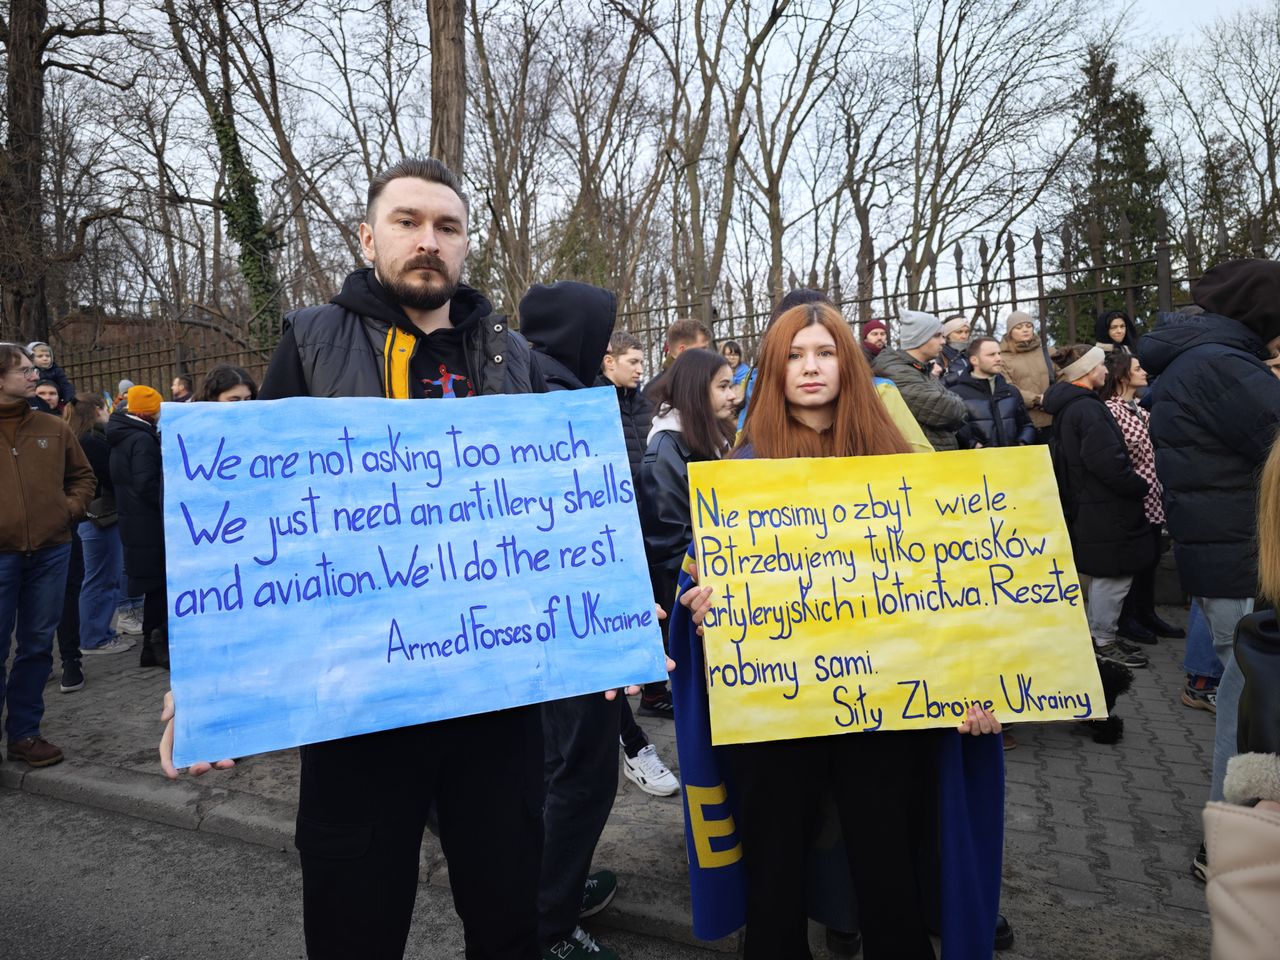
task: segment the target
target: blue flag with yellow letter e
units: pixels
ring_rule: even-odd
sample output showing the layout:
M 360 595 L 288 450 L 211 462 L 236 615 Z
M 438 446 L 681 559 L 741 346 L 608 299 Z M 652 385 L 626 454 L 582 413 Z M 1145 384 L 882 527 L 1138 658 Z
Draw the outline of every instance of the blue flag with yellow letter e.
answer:
M 1004 805 L 1004 760 L 1000 736 L 963 736 L 953 732 L 938 738 L 938 846 L 930 873 L 937 873 L 939 914 L 925 918 L 928 926 L 940 933 L 946 960 L 990 960 L 1000 899 Z M 675 601 L 672 611 L 668 647 L 678 667 L 670 673 L 683 795 L 694 935 L 709 941 L 730 935 L 746 924 L 746 878 L 743 850 L 736 827 L 733 786 L 725 780 L 711 744 L 704 651 L 687 608 Z M 693 558 L 687 555 L 679 581 L 678 594 L 693 587 Z M 842 870 L 828 879 L 847 888 L 851 904 L 854 896 L 849 875 Z
M 683 796 L 694 935 L 703 940 L 718 940 L 739 930 L 746 922 L 746 875 L 731 800 L 711 744 L 703 649 L 687 608 L 674 602 L 669 633 L 670 654 L 678 666 L 670 674 Z M 680 576 L 678 590 L 682 593 L 695 585 L 688 571 L 693 559 L 686 556 L 685 567 Z

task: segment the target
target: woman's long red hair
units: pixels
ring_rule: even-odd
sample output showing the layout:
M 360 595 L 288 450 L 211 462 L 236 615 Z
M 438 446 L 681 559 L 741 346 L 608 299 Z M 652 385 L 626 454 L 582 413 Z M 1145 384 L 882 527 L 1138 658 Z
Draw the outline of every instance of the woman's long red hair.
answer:
M 869 364 L 838 309 L 821 302 L 798 306 L 784 312 L 768 327 L 759 350 L 757 381 L 744 427 L 738 439 L 738 449 L 750 445 L 756 457 L 773 459 L 796 457 L 840 457 L 913 452 L 911 447 L 891 419 L 877 393 Z M 828 330 L 836 345 L 840 382 L 832 428 L 819 433 L 791 416 L 784 390 L 792 341 L 804 327 L 820 324 Z

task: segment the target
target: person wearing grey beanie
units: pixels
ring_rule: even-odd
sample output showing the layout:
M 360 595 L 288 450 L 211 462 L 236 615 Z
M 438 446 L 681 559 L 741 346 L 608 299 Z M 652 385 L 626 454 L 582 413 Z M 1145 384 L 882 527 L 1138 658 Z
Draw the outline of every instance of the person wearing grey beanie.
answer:
M 941 353 L 944 343 L 943 324 L 936 316 L 921 311 L 901 310 L 899 314 L 900 349 L 885 347 L 875 360 L 874 370 L 878 375 L 894 382 L 907 405 L 935 450 L 958 450 L 956 432 L 967 418 L 967 407 L 963 400 L 946 389 L 934 372 L 933 365 Z

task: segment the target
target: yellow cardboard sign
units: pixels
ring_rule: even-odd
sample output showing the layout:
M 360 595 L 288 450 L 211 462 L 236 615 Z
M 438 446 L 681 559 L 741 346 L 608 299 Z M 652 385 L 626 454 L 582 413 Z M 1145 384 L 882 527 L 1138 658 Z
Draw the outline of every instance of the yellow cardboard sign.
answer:
M 829 459 L 729 460 L 689 464 L 691 503 L 700 583 L 714 587 L 713 606 L 706 619 L 705 648 L 713 743 L 720 744 L 785 739 L 859 731 L 955 726 L 971 704 L 982 703 L 1004 722 L 1097 718 L 1107 716 L 1078 580 L 1047 448 L 1037 446 L 928 454 Z

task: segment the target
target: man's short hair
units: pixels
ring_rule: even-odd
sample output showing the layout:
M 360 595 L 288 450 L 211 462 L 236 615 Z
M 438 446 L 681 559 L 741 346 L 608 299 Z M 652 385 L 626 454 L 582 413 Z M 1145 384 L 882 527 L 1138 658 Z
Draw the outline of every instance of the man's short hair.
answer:
M 32 360 L 32 354 L 21 344 L 10 342 L 0 342 L 0 376 L 6 375 L 13 369 L 19 366 L 23 359 Z
M 442 184 L 455 192 L 469 215 L 469 200 L 462 190 L 459 178 L 443 163 L 436 158 L 406 158 L 383 170 L 369 182 L 366 211 L 366 221 L 372 221 L 372 212 L 377 199 L 391 181 L 402 178 L 416 178 L 432 183 Z
M 617 357 L 632 350 L 638 350 L 643 352 L 643 345 L 637 337 L 625 331 L 615 331 L 611 336 L 606 351 L 606 355 Z
M 683 318 L 675 321 L 669 326 L 666 336 L 666 345 L 669 350 L 678 345 L 692 345 L 704 336 L 709 341 L 713 340 L 712 334 L 709 328 L 701 322 L 690 318 Z
M 194 380 L 190 375 L 182 374 L 175 375 L 176 380 L 183 384 L 184 388 L 190 393 L 194 391 Z
M 983 335 L 970 341 L 965 355 L 971 360 L 978 352 L 983 344 L 988 343 L 994 343 L 999 344 L 999 342 L 995 337 Z

